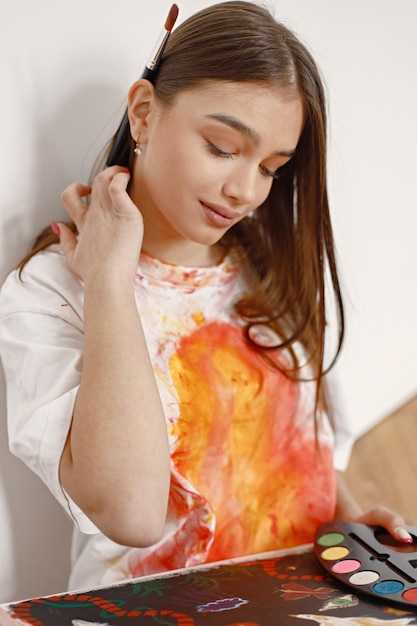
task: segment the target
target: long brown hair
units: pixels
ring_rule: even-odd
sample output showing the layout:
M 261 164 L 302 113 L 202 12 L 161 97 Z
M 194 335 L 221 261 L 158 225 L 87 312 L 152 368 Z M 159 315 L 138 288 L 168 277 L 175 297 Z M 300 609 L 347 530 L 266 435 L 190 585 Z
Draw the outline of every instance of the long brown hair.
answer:
M 168 107 L 180 91 L 196 87 L 209 80 L 265 84 L 296 90 L 302 95 L 305 112 L 305 125 L 294 156 L 280 171 L 280 179 L 274 182 L 268 198 L 253 214 L 234 226 L 224 238 L 225 242 L 238 244 L 244 252 L 247 274 L 252 288 L 250 297 L 237 304 L 237 310 L 248 322 L 267 321 L 277 333 L 293 359 L 288 373 L 300 378 L 301 364 L 293 349 L 295 341 L 304 346 L 313 369 L 313 376 L 317 382 L 318 398 L 322 385 L 326 315 L 326 277 L 329 276 L 339 324 L 336 357 L 341 347 L 344 329 L 343 307 L 337 272 L 326 185 L 326 108 L 324 90 L 318 69 L 310 53 L 292 32 L 274 19 L 268 10 L 251 2 L 233 0 L 208 7 L 198 12 L 173 31 L 165 51 L 154 83 L 157 96 Z M 112 163 L 130 167 L 132 161 L 134 145 L 127 126 L 119 151 L 112 152 Z M 58 239 L 47 229 L 38 238 L 34 249 L 20 264 L 21 269 L 31 256 Z

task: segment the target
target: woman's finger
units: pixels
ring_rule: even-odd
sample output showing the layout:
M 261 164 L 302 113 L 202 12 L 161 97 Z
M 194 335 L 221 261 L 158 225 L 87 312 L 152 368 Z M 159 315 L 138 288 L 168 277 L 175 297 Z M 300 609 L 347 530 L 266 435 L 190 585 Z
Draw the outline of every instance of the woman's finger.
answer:
M 92 195 L 92 201 L 98 199 L 100 206 L 104 209 L 112 211 L 115 207 L 115 198 L 112 191 L 116 189 L 116 193 L 121 194 L 126 198 L 126 188 L 129 181 L 130 175 L 129 171 L 125 168 L 114 166 L 105 170 L 104 170 L 97 175 L 94 181 Z
M 406 543 L 411 543 L 413 540 L 411 536 L 407 530 L 404 518 L 398 514 L 385 507 L 377 507 L 359 517 L 356 521 L 369 525 L 376 525 L 384 527 L 393 537 L 399 541 Z
M 120 172 L 114 176 L 108 188 L 109 193 L 114 207 L 118 213 L 129 213 L 133 210 L 136 216 L 137 214 L 137 207 L 134 206 L 126 191 L 130 178 L 130 173 L 126 172 Z
M 68 262 L 70 262 L 77 244 L 77 239 L 75 234 L 69 227 L 62 223 L 53 222 L 51 225 L 55 233 L 59 236 L 60 242 L 61 247 Z
M 61 200 L 66 209 L 74 222 L 78 227 L 83 218 L 88 207 L 84 201 L 84 198 L 88 196 L 91 192 L 91 188 L 80 183 L 72 183 L 61 193 Z

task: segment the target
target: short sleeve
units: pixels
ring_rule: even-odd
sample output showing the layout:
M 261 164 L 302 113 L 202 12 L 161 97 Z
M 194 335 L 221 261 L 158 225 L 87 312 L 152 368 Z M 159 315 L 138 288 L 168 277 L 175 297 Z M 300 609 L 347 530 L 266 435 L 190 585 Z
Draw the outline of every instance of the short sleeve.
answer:
M 83 353 L 83 290 L 81 281 L 70 271 L 58 246 L 53 247 L 33 257 L 20 276 L 17 271 L 10 273 L 0 292 L 0 354 L 6 380 L 9 445 L 11 451 L 39 476 L 82 531 L 88 533 L 98 532 L 95 526 L 65 493 L 59 481 L 59 463 L 71 423 L 74 405 L 81 377 Z

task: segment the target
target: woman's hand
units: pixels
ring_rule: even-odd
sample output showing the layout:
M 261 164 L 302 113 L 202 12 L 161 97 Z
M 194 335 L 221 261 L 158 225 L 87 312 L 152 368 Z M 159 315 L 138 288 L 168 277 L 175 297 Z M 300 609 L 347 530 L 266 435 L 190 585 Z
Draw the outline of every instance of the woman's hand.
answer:
M 129 181 L 129 171 L 116 165 L 101 172 L 94 180 L 92 188 L 74 182 L 63 191 L 61 198 L 64 205 L 76 226 L 79 233 L 77 237 L 65 224 L 58 224 L 60 235 L 60 243 L 70 268 L 86 283 L 100 272 L 109 271 L 120 279 L 132 280 L 136 270 L 143 240 L 143 223 L 141 214 L 126 192 L 126 188 Z M 85 198 L 91 194 L 90 203 L 86 205 Z
M 404 543 L 412 543 L 413 539 L 406 529 L 406 524 L 404 518 L 400 515 L 383 506 L 376 507 L 365 513 L 362 510 L 358 503 L 352 495 L 345 482 L 342 474 L 337 472 L 337 505 L 335 515 L 335 519 L 360 523 L 375 526 L 380 526 L 384 528 L 397 540 Z
M 352 521 L 373 526 L 380 526 L 386 529 L 397 541 L 405 543 L 413 543 L 413 539 L 406 529 L 406 524 L 404 518 L 398 514 L 383 506 L 379 506 L 361 515 Z

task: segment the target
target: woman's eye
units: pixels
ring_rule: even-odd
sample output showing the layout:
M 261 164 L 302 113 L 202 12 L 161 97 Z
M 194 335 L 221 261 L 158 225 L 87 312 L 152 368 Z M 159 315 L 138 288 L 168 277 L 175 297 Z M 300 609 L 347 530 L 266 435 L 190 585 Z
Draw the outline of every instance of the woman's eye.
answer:
M 215 156 L 223 158 L 231 159 L 237 154 L 233 152 L 228 152 L 223 150 L 210 141 L 207 140 L 206 142 L 209 152 Z M 262 173 L 263 174 L 274 179 L 279 179 L 279 170 L 270 170 L 261 164 L 259 167 Z
M 217 147 L 216 145 L 209 141 L 207 141 L 207 146 L 210 152 L 214 155 L 218 157 L 227 158 L 231 158 L 235 155 L 234 154 L 229 152 L 224 151 Z
M 274 171 L 270 170 L 264 166 L 260 165 L 260 168 L 263 174 L 264 174 L 275 179 L 279 179 L 279 169 L 275 170 Z

